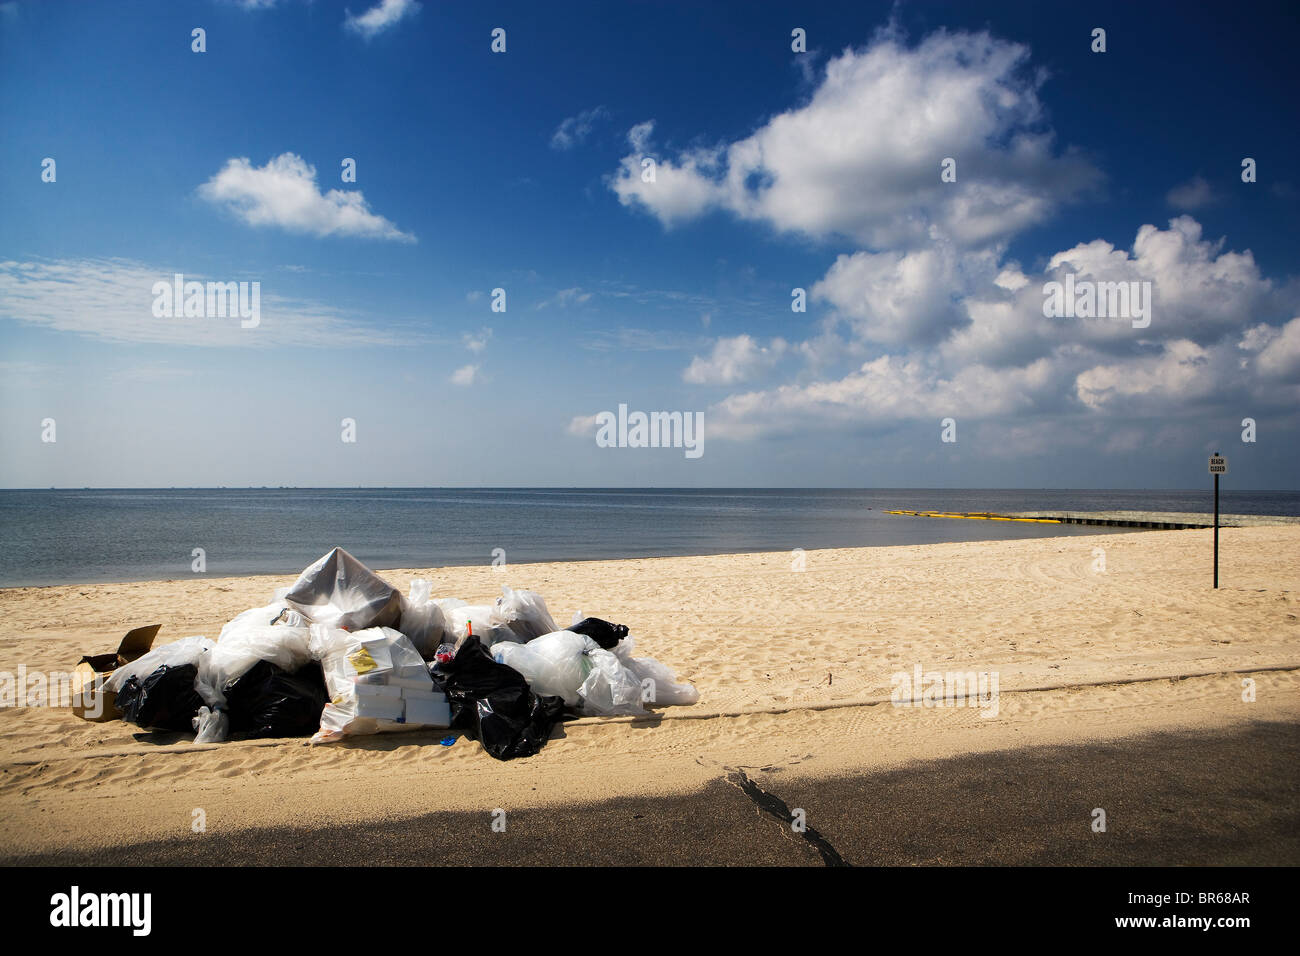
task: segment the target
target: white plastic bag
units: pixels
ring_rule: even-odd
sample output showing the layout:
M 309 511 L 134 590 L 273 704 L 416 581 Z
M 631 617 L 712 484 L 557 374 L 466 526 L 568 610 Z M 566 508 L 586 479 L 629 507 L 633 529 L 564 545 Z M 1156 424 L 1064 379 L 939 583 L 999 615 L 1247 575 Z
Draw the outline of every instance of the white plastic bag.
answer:
M 312 656 L 321 661 L 330 700 L 322 712 L 320 729 L 312 738 L 312 743 L 331 742 L 344 737 L 394 731 L 421 729 L 421 725 L 405 723 L 402 691 L 409 689 L 423 695 L 433 690 L 426 663 L 407 638 L 392 628 L 373 628 L 354 633 L 317 624 L 310 627 L 309 646 Z
M 446 634 L 444 614 L 441 605 L 431 599 L 432 583 L 425 579 L 413 579 L 410 584 L 409 596 L 401 600 L 401 616 L 398 628 L 408 639 L 425 660 L 431 660 Z
M 242 612 L 224 625 L 217 641 L 223 640 L 229 633 L 255 625 L 269 625 L 278 622 L 292 626 L 306 626 L 306 621 L 299 613 L 293 610 L 283 600 L 276 600 L 264 607 L 254 608 Z
M 230 730 L 228 714 L 223 710 L 212 710 L 204 706 L 199 709 L 197 716 L 192 719 L 192 725 L 197 732 L 195 743 L 223 742 L 228 739 Z
M 129 678 L 135 676 L 142 679 L 162 666 L 176 667 L 190 664 L 201 665 L 202 656 L 215 646 L 212 641 L 203 636 L 192 636 L 155 648 L 133 661 L 115 670 L 104 684 L 104 690 L 115 694 L 119 692 Z
M 267 660 L 291 674 L 312 659 L 308 647 L 309 631 L 307 627 L 293 627 L 282 624 L 260 624 L 263 615 L 250 616 L 250 612 L 244 612 L 225 627 L 217 644 L 200 660 L 194 688 L 210 707 L 226 704 L 224 688 L 231 681 L 243 676 L 260 660 Z
M 540 637 L 525 644 L 517 644 L 509 641 L 497 643 L 491 647 L 491 654 L 497 662 L 505 664 L 524 676 L 534 693 L 543 696 L 560 696 L 569 707 L 577 707 L 581 699 L 579 690 L 590 672 L 591 665 L 586 651 L 600 648 L 592 639 L 563 629 Z
M 558 630 L 541 595 L 536 592 L 525 590 L 515 590 L 507 586 L 502 586 L 503 595 L 496 600 L 491 619 L 492 623 L 509 627 L 520 641 L 526 642 Z

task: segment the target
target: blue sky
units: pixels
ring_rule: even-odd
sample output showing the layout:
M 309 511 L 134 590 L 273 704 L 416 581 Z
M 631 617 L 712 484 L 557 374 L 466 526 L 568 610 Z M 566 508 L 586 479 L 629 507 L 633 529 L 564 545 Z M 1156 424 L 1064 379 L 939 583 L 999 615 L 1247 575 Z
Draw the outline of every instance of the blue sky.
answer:
M 1236 487 L 1295 488 L 1300 457 L 1300 248 L 1294 4 L 1248 3 L 1203 9 L 1187 4 L 714 4 L 448 4 L 386 0 L 93 4 L 10 0 L 0 17 L 0 486 L 520 485 L 1200 487 L 1209 450 L 1227 453 Z M 1152 283 L 1151 324 L 1044 317 L 1042 286 L 1068 272 L 1083 280 Z M 178 272 L 198 281 L 259 281 L 262 321 L 153 316 L 151 285 Z M 704 413 L 704 450 L 597 447 L 593 416 L 619 408 Z M 940 182 L 941 160 L 956 158 L 957 182 Z M 807 312 L 791 312 L 792 288 L 807 290 Z M 1242 158 L 1256 160 L 1257 181 L 1242 183 Z M 791 51 L 793 28 L 806 30 L 806 54 Z M 356 183 L 340 180 L 343 158 L 356 160 Z M 356 420 L 356 442 L 341 441 L 341 419 Z M 1106 52 L 1091 52 L 1093 28 L 1106 29 Z M 643 158 L 656 160 L 656 181 L 640 181 Z M 506 311 L 490 310 L 494 288 L 506 289 Z M 505 53 L 490 50 L 495 27 L 506 30 Z M 193 28 L 205 30 L 206 52 L 191 51 Z M 940 440 L 946 417 L 956 420 L 956 442 Z M 1256 420 L 1256 442 L 1241 441 L 1246 417 Z M 55 182 L 41 181 L 44 158 L 55 159 Z

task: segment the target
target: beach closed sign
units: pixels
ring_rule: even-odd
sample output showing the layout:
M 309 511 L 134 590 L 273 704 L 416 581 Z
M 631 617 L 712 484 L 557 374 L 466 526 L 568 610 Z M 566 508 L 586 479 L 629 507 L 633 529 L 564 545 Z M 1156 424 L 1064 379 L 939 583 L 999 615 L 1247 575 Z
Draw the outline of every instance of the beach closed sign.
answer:
M 1215 455 L 1208 458 L 1208 470 L 1211 475 L 1220 475 L 1228 473 L 1228 463 L 1226 457 Z

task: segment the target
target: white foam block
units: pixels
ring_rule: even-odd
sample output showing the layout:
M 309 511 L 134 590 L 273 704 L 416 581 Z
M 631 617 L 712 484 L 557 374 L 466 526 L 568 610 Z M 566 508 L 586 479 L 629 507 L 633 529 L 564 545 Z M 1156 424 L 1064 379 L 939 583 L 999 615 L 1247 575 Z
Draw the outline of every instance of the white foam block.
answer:
M 402 688 L 388 684 L 364 683 L 358 682 L 355 687 L 358 697 L 387 698 L 397 698 L 402 696 Z
M 446 696 L 444 693 L 430 689 L 414 689 L 402 687 L 400 690 L 401 697 L 408 700 L 420 700 L 429 702 L 446 701 Z
M 400 697 L 396 698 L 357 696 L 357 716 L 386 720 L 401 720 L 405 713 L 405 703 Z
M 426 673 L 421 675 L 409 676 L 392 676 L 387 680 L 388 685 L 406 689 L 432 691 L 433 687 L 432 681 Z
M 406 708 L 406 723 L 411 724 L 418 724 L 444 728 L 450 726 L 451 717 L 449 704 L 444 699 L 440 701 L 409 700 L 405 700 Z

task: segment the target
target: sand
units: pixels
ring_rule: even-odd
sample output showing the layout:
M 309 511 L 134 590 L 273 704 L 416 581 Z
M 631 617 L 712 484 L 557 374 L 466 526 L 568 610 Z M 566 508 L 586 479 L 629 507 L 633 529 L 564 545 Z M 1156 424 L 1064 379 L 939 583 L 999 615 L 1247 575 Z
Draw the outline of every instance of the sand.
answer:
M 1036 755 L 1130 746 L 1131 784 L 1139 784 L 1161 734 L 1261 741 L 1259 755 L 1277 755 L 1278 740 L 1295 742 L 1300 717 L 1300 527 L 1258 527 L 1222 531 L 1221 588 L 1210 588 L 1210 532 L 1194 530 L 806 552 L 806 571 L 794 571 L 789 553 L 735 555 L 381 572 L 403 591 L 412 576 L 432 577 L 435 595 L 490 601 L 504 584 L 539 590 L 561 624 L 576 610 L 630 625 L 639 654 L 667 662 L 701 691 L 695 707 L 663 709 L 650 719 L 588 718 L 565 724 L 537 757 L 501 763 L 464 738 L 444 748 L 433 733 L 400 734 L 314 747 L 297 740 L 193 745 L 177 735 L 149 735 L 121 722 L 91 725 L 62 709 L 35 707 L 0 709 L 0 856 L 11 862 L 49 860 L 74 851 L 93 861 L 125 843 L 176 849 L 149 859 L 235 861 L 253 858 L 249 834 L 290 833 L 282 862 L 295 862 L 306 837 L 328 832 L 345 853 L 347 827 L 414 828 L 431 815 L 484 821 L 500 807 L 516 822 L 617 800 L 678 808 L 684 820 L 715 807 L 711 832 L 743 834 L 754 828 L 776 841 L 770 847 L 728 850 L 709 862 L 780 862 L 784 852 L 820 859 L 807 839 L 792 840 L 736 775 L 794 808 L 793 794 L 821 794 L 826 840 L 869 848 L 844 797 L 864 781 L 964 761 L 952 784 L 983 772 L 991 788 L 1006 774 L 992 768 L 1052 766 Z M 222 623 L 292 581 L 292 575 L 0 590 L 0 670 L 69 670 L 82 653 L 107 651 L 132 626 L 162 621 L 161 642 L 199 633 L 215 638 Z M 923 670 L 996 672 L 1000 691 L 996 717 L 968 707 L 892 707 L 891 674 Z M 1238 787 L 1254 773 L 1285 821 L 1295 819 L 1296 762 L 1244 761 L 1178 793 L 1214 802 L 1213 781 Z M 1224 859 L 1250 863 L 1247 847 L 1269 844 L 1276 862 L 1297 862 L 1295 845 L 1243 835 L 1241 846 L 1224 848 Z M 664 816 L 651 860 L 682 862 Z M 719 786 L 750 810 L 743 820 L 723 812 Z M 919 802 L 914 824 L 944 824 L 943 811 Z M 613 845 L 606 862 L 647 861 L 644 848 L 621 858 Z M 363 847 L 354 862 L 402 862 L 401 853 L 371 859 Z M 1255 700 L 1243 701 L 1243 681 L 1253 682 Z M 1189 837 L 1186 862 L 1215 862 L 1196 857 Z M 1078 801 L 1098 800 L 1080 783 Z M 191 827 L 201 809 L 205 833 Z M 560 844 L 548 859 L 567 858 Z

